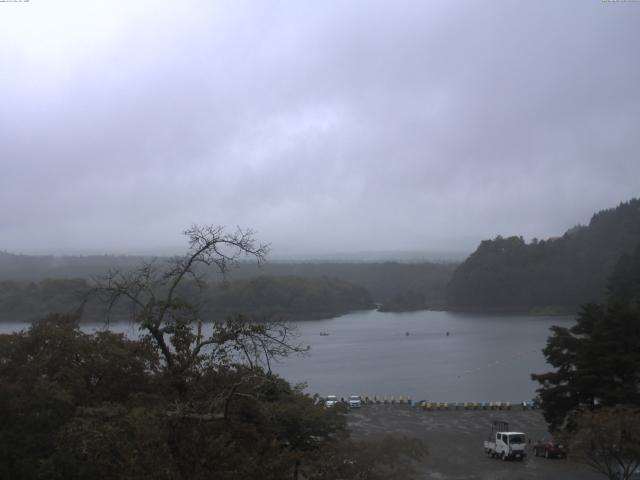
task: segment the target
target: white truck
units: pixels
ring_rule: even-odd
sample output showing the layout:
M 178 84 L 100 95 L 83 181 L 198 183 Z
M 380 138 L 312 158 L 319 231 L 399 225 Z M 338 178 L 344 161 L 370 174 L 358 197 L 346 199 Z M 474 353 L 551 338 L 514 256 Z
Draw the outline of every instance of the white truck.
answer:
M 498 421 L 494 421 L 489 435 L 488 440 L 484 441 L 484 447 L 485 453 L 493 458 L 499 458 L 503 460 L 508 460 L 512 459 L 523 460 L 526 456 L 526 437 L 524 433 L 520 432 L 510 431 L 507 422 Z

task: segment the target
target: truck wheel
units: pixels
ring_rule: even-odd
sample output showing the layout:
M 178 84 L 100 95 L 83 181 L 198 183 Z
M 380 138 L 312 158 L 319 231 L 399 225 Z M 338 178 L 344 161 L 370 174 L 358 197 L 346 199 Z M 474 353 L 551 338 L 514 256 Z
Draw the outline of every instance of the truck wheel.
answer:
M 544 455 L 546 459 L 549 459 L 550 457 L 549 451 L 547 450 L 545 450 L 545 455 Z
M 503 452 L 502 451 L 501 458 L 503 461 L 507 461 L 507 457 L 505 453 Z

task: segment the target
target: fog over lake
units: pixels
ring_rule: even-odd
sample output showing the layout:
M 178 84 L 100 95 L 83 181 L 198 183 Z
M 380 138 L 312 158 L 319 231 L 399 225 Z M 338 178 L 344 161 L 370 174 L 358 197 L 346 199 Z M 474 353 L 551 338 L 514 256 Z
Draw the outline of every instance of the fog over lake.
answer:
M 372 310 L 352 313 L 332 319 L 291 322 L 297 329 L 300 342 L 311 347 L 307 355 L 289 357 L 273 365 L 274 370 L 293 383 L 306 382 L 308 393 L 344 396 L 354 393 L 372 396 L 409 395 L 415 400 L 458 402 L 471 401 L 529 401 L 534 397 L 537 386 L 530 378 L 530 373 L 542 373 L 549 369 L 541 352 L 552 325 L 572 325 L 572 317 L 551 317 L 516 315 L 486 315 L 428 311 L 405 313 L 391 313 Z M 0 324 L 0 332 L 16 331 L 26 327 L 23 323 Z M 138 327 L 117 323 L 112 329 L 135 335 Z M 87 332 L 102 328 L 102 324 L 90 324 L 83 327 Z

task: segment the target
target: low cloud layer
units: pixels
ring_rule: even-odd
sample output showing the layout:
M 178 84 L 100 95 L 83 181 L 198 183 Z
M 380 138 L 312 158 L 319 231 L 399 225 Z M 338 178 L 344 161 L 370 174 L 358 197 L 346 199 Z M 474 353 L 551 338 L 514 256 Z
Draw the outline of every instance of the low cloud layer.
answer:
M 640 194 L 640 2 L 385 2 L 62 2 L 0 3 L 0 202 L 0 249 L 19 252 L 140 251 L 182 244 L 181 231 L 193 222 L 252 227 L 279 255 L 384 250 L 469 250 L 482 238 L 514 234 L 541 237 L 557 235 L 578 222 L 586 223 L 593 212 Z

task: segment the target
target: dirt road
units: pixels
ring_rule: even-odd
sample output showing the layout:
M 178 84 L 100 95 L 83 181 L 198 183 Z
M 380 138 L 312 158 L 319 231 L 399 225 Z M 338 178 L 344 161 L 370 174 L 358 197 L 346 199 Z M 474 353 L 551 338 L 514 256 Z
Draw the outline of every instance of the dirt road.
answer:
M 374 438 L 389 434 L 423 439 L 427 443 L 430 453 L 420 469 L 424 479 L 443 480 L 527 480 L 535 479 L 552 480 L 596 480 L 604 478 L 572 460 L 536 458 L 529 447 L 527 460 L 506 462 L 487 457 L 483 450 L 483 441 L 487 436 L 493 420 L 503 420 L 509 422 L 511 430 L 524 432 L 533 441 L 546 435 L 546 425 L 542 416 L 538 411 L 523 411 L 519 409 L 507 411 L 423 411 L 413 407 L 398 405 L 366 405 L 349 413 L 349 422 L 354 438 Z

